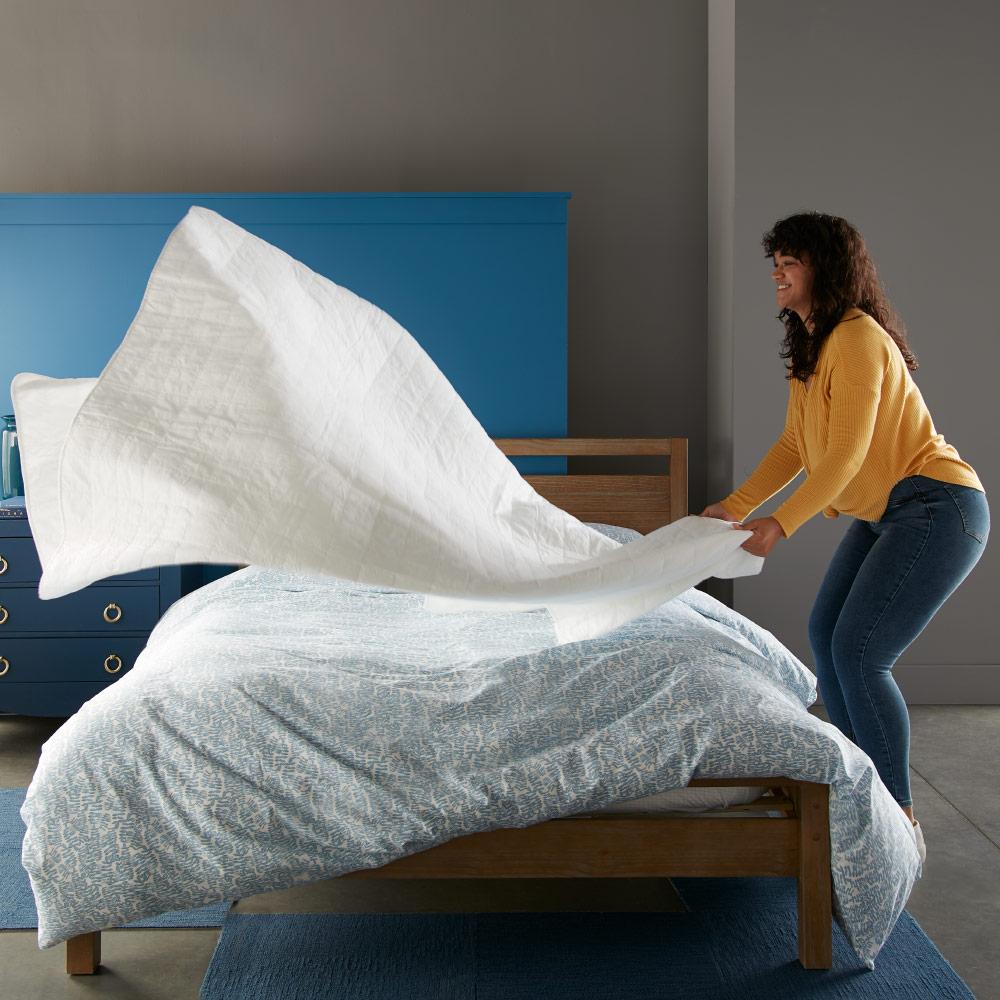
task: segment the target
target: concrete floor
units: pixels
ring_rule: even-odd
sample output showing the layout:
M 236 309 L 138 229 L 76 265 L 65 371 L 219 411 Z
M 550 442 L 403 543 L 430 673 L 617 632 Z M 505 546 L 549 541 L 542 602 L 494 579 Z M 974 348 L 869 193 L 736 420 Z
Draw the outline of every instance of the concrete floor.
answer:
M 1000 1000 L 1000 948 L 997 941 L 1000 909 L 1000 706 L 912 706 L 911 776 L 916 814 L 925 830 L 929 862 L 906 907 L 980 1000 Z M 334 880 L 286 892 L 272 893 L 241 901 L 237 908 L 250 912 L 461 910 L 683 910 L 668 880 L 517 881 L 371 882 Z M 135 1000 L 195 1000 L 218 936 L 218 929 L 163 929 L 104 932 L 102 974 L 92 977 L 66 977 L 63 947 L 38 951 L 35 930 L 0 932 L 1 993 L 6 1000 L 57 1000 L 64 997 L 125 997 Z M 33 773 L 41 744 L 60 722 L 0 715 L 0 787 L 27 786 Z

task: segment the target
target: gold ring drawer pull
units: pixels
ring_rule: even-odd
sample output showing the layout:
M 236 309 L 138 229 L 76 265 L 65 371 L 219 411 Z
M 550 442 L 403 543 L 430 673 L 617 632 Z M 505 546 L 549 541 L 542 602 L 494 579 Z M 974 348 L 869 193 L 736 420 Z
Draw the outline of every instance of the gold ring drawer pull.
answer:
M 117 623 L 121 618 L 123 613 L 121 607 L 113 602 L 107 605 L 103 612 L 103 617 L 106 622 L 111 623 Z
M 9 612 L 4 606 L 0 605 L 0 625 L 5 624 L 9 617 Z
M 104 670 L 109 674 L 117 674 L 122 668 L 123 662 L 119 654 L 111 653 L 104 659 Z
M 4 657 L 0 655 L 0 677 L 6 675 L 10 668 L 10 664 L 8 660 Z
M 8 561 L 6 559 L 1 553 L 0 556 L 0 576 L 6 573 L 9 567 Z

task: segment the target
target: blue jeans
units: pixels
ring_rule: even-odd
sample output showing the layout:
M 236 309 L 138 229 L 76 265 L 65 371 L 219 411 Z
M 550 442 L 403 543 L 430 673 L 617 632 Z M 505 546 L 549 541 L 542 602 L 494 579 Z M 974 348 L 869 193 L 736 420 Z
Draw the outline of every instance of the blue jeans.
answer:
M 854 520 L 843 536 L 823 579 L 810 616 L 809 638 L 816 666 L 818 684 L 830 721 L 870 757 L 885 785 L 901 807 L 912 806 L 909 778 L 909 718 L 905 702 L 891 674 L 893 665 L 977 563 L 984 550 L 990 527 L 989 507 L 983 491 L 918 475 L 900 480 L 891 490 L 885 511 L 878 521 Z

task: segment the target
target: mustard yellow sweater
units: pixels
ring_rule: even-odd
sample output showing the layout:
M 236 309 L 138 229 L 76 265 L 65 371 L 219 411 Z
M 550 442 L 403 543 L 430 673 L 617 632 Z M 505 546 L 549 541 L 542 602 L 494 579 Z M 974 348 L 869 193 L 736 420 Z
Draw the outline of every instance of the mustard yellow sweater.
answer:
M 789 483 L 805 468 L 807 478 L 773 513 L 787 538 L 819 511 L 831 519 L 842 513 L 872 522 L 883 515 L 891 488 L 904 477 L 920 475 L 985 491 L 975 471 L 935 429 L 932 418 L 895 342 L 875 320 L 859 309 L 849 309 L 824 343 L 808 388 L 798 379 L 790 379 L 785 428 L 746 482 L 720 502 L 731 515 L 741 520 Z

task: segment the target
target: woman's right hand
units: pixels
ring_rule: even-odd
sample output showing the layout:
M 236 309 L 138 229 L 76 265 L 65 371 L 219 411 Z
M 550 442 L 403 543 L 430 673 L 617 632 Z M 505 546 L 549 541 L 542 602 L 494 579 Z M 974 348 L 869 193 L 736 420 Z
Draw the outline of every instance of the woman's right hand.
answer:
M 737 519 L 730 514 L 720 503 L 713 503 L 706 507 L 699 516 L 716 518 L 731 522 L 737 522 Z

